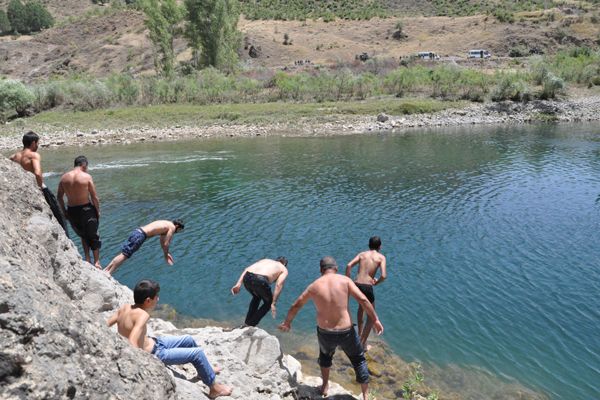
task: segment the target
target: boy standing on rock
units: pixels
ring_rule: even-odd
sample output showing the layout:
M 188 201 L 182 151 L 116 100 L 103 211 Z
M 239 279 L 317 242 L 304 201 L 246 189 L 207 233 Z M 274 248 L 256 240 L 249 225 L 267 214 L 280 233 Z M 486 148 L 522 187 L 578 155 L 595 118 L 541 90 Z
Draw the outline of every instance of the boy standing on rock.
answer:
M 354 265 L 359 264 L 358 272 L 355 283 L 358 288 L 367 298 L 374 308 L 375 306 L 374 286 L 383 282 L 387 278 L 386 267 L 386 257 L 380 253 L 381 245 L 381 240 L 378 236 L 374 236 L 369 239 L 369 250 L 360 253 L 349 262 L 346 267 L 346 276 L 351 277 L 351 270 Z M 373 321 L 368 317 L 363 330 L 363 320 L 364 312 L 363 308 L 359 305 L 357 316 L 358 328 L 358 333 L 361 338 L 361 342 L 366 352 L 370 348 L 367 344 L 367 340 L 373 326 Z M 379 268 L 380 270 L 380 275 L 379 279 L 374 278 Z
M 10 156 L 10 160 L 20 164 L 23 169 L 34 174 L 37 184 L 40 188 L 54 216 L 62 227 L 68 238 L 68 233 L 65 219 L 58 205 L 56 198 L 43 182 L 43 177 L 41 165 L 41 156 L 37 152 L 39 145 L 39 137 L 34 131 L 29 131 L 22 138 L 23 148 L 24 149 Z
M 169 247 L 174 234 L 184 230 L 183 220 L 177 219 L 172 221 L 164 220 L 158 220 L 144 226 L 136 229 L 132 232 L 127 240 L 122 246 L 121 253 L 116 256 L 109 264 L 104 271 L 110 275 L 115 272 L 120 265 L 129 258 L 139 249 L 146 239 L 155 236 L 160 235 L 160 243 L 163 250 L 165 261 L 170 265 L 174 264 L 173 258 L 169 251 Z
M 287 266 L 288 262 L 285 257 L 279 257 L 275 260 L 267 259 L 262 259 L 248 267 L 243 271 L 234 287 L 230 288 L 233 295 L 239 294 L 242 282 L 252 297 L 245 321 L 245 326 L 256 326 L 267 313 L 270 309 L 274 319 L 276 315 L 276 304 L 288 274 Z M 276 281 L 275 293 L 273 295 L 270 284 Z M 261 300 L 263 304 L 259 307 Z
M 86 261 L 91 263 L 90 255 L 89 253 L 91 248 L 94 259 L 94 266 L 99 269 L 101 268 L 100 263 L 99 251 L 101 247 L 101 242 L 98 233 L 98 228 L 100 216 L 100 208 L 99 201 L 94 183 L 90 174 L 88 174 L 88 159 L 84 156 L 78 156 L 74 161 L 74 169 L 62 175 L 57 191 L 58 201 L 63 212 L 69 220 L 73 229 L 81 239 Z M 68 201 L 68 208 L 65 208 L 64 199 L 65 193 Z
M 369 373 L 363 349 L 358 335 L 353 326 L 348 308 L 349 295 L 354 297 L 364 309 L 369 317 L 374 321 L 373 326 L 378 334 L 382 334 L 384 329 L 368 299 L 348 277 L 337 274 L 338 267 L 334 258 L 328 256 L 321 259 L 320 264 L 321 277 L 308 286 L 304 292 L 298 297 L 291 307 L 284 322 L 278 328 L 287 333 L 291 328 L 291 323 L 301 308 L 311 299 L 314 303 L 317 313 L 317 336 L 319 344 L 319 355 L 318 362 L 321 368 L 322 384 L 320 391 L 323 396 L 327 396 L 330 369 L 332 365 L 332 359 L 337 347 L 340 346 L 350 360 L 354 368 L 357 381 L 361 386 L 363 400 L 368 400 L 368 391 Z
M 106 321 L 109 327 L 117 324 L 118 332 L 127 339 L 132 346 L 143 350 L 154 355 L 167 365 L 176 365 L 188 363 L 192 363 L 196 370 L 201 381 L 211 389 L 207 397 L 212 399 L 221 396 L 228 396 L 232 393 L 232 389 L 225 385 L 215 382 L 215 372 L 206 357 L 203 351 L 190 335 L 178 336 L 161 336 L 154 338 L 147 336 L 147 323 L 150 317 L 149 312 L 154 309 L 159 300 L 160 285 L 156 282 L 151 280 L 142 280 L 135 285 L 134 292 L 134 305 L 124 305 L 112 316 Z

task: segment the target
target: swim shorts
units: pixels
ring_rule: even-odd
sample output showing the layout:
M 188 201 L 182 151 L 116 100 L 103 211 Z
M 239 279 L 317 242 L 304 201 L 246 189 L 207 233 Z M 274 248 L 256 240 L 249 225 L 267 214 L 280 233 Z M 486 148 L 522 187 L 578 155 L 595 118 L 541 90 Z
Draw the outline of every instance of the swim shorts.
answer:
M 101 248 L 101 241 L 98 232 L 98 228 L 99 224 L 97 211 L 94 205 L 90 203 L 77 206 L 71 206 L 67 207 L 67 215 L 73 229 L 92 250 L 97 250 Z
M 122 246 L 122 254 L 129 258 L 139 249 L 146 239 L 147 237 L 146 233 L 140 228 L 136 228 L 130 235 L 126 242 Z
M 375 302 L 375 298 L 374 294 L 373 285 L 367 284 L 358 283 L 354 282 L 359 289 L 367 298 L 372 304 Z

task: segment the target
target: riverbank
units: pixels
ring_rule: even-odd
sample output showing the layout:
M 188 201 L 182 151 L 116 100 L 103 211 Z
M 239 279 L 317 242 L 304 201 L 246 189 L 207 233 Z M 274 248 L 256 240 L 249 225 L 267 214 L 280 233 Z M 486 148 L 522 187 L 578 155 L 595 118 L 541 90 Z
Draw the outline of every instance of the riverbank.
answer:
M 414 128 L 493 124 L 519 124 L 541 122 L 580 122 L 600 120 L 600 95 L 563 100 L 537 100 L 525 103 L 507 102 L 476 103 L 443 101 L 424 99 L 400 99 L 390 98 L 352 102 L 294 104 L 282 103 L 213 105 L 209 106 L 175 105 L 121 108 L 88 112 L 47 112 L 28 119 L 21 119 L 3 127 L 0 137 L 0 150 L 11 150 L 21 147 L 21 137 L 24 131 L 33 130 L 42 134 L 42 147 L 103 145 L 110 144 L 129 144 L 139 142 L 154 142 L 225 137 L 237 138 L 244 137 L 283 136 L 301 137 L 314 136 L 349 135 L 387 131 L 398 132 Z

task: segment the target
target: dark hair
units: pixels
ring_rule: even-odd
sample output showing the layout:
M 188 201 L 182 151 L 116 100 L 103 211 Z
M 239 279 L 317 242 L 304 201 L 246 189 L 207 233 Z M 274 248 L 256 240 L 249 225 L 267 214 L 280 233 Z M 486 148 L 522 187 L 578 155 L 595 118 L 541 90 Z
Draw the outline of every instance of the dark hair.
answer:
M 158 294 L 160 290 L 160 287 L 158 283 L 152 280 L 144 279 L 137 283 L 134 289 L 134 301 L 136 305 L 142 305 L 147 298 L 154 299 Z
M 182 220 L 180 219 L 176 219 L 171 222 L 176 226 L 176 231 L 179 227 L 179 229 L 183 230 L 185 226 Z
M 282 256 L 278 257 L 274 260 L 280 262 L 282 264 L 287 267 L 288 263 L 288 262 L 287 258 L 286 258 Z
M 379 250 L 381 246 L 381 240 L 379 236 L 374 236 L 369 239 L 369 249 L 372 250 Z
M 22 139 L 23 145 L 25 148 L 29 148 L 32 144 L 39 141 L 39 137 L 35 132 L 31 131 L 30 131 L 25 134 L 24 135 Z
M 336 260 L 333 257 L 329 256 L 324 256 L 320 261 L 320 267 L 321 271 L 326 271 L 324 270 L 335 268 L 337 269 L 338 267 Z
M 77 157 L 76 157 L 74 161 L 74 166 L 76 167 L 81 166 L 88 165 L 88 161 L 86 157 L 82 155 Z

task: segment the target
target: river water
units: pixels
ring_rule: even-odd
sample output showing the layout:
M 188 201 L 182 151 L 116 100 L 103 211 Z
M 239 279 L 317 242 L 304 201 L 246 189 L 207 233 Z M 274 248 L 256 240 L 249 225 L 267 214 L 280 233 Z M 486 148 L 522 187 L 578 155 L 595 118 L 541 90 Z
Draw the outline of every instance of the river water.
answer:
M 54 191 L 59 177 L 80 153 L 88 156 L 102 204 L 102 263 L 107 264 L 133 229 L 156 219 L 184 218 L 186 230 L 174 238 L 172 249 L 176 265 L 165 265 L 157 238 L 149 240 L 114 276 L 131 287 L 141 278 L 154 278 L 161 283 L 161 300 L 187 316 L 242 323 L 249 299 L 247 292 L 233 298 L 229 292 L 243 268 L 257 259 L 285 255 L 289 260 L 290 275 L 279 304 L 280 321 L 296 296 L 317 276 L 320 257 L 332 254 L 342 266 L 359 251 L 366 249 L 370 235 L 380 235 L 388 262 L 388 280 L 376 288 L 377 310 L 386 330 L 383 338 L 403 360 L 416 360 L 436 368 L 473 370 L 502 382 L 515 383 L 554 399 L 600 399 L 600 251 L 598 237 L 600 225 L 600 127 L 596 125 L 463 128 L 338 137 L 229 139 L 188 142 L 41 150 L 48 183 Z M 293 323 L 294 332 L 314 337 L 314 308 L 308 304 Z M 262 326 L 273 333 L 277 322 L 266 316 Z M 491 396 L 481 389 L 480 398 Z

